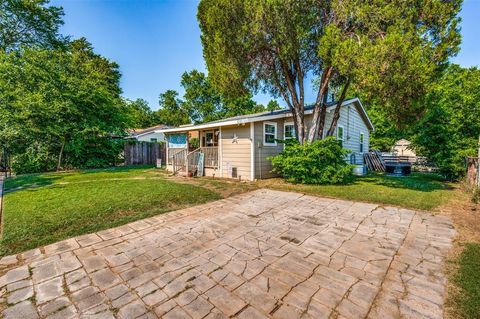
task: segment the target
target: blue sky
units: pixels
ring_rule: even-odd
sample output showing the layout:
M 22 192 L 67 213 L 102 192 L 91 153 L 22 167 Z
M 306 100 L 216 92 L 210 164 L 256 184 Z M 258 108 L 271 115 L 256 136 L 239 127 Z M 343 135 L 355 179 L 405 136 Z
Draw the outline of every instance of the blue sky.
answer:
M 143 98 L 148 101 L 152 109 L 158 109 L 158 95 L 168 89 L 173 89 L 184 95 L 179 81 L 182 73 L 194 69 L 206 71 L 200 39 L 200 32 L 196 17 L 196 13 L 198 1 L 190 0 L 52 0 L 51 4 L 62 6 L 65 12 L 65 24 L 62 28 L 62 33 L 76 37 L 86 37 L 93 45 L 96 51 L 106 57 L 119 63 L 122 74 L 121 84 L 124 96 L 131 99 Z M 465 0 L 461 14 L 463 40 L 460 53 L 452 61 L 466 67 L 480 65 L 480 45 L 479 36 L 480 0 Z M 260 94 L 254 97 L 257 102 L 267 104 L 271 97 Z M 307 98 L 313 99 L 314 93 L 310 87 L 306 93 Z

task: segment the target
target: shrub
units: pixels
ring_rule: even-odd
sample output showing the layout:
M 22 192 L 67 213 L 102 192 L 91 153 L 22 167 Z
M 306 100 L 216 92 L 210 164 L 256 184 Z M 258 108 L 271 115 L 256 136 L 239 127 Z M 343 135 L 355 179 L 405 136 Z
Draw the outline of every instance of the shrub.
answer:
M 273 166 L 273 171 L 283 176 L 287 181 L 291 182 L 309 184 L 339 184 L 348 182 L 352 175 L 352 166 L 345 161 L 345 157 L 349 152 L 341 147 L 341 145 L 332 136 L 328 138 L 301 145 L 297 142 L 292 142 L 288 141 L 283 152 L 276 156 L 269 158 L 272 162 Z

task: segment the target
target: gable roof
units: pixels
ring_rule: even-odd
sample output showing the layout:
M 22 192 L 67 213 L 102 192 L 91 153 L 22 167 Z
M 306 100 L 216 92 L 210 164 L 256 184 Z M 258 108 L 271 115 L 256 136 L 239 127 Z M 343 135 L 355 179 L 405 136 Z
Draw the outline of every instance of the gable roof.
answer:
M 160 130 L 168 128 L 168 126 L 162 124 L 142 129 L 133 129 L 129 130 L 129 133 L 131 137 L 138 137 L 152 133 L 160 133 L 159 129 Z
M 258 113 L 237 116 L 209 122 L 196 125 L 192 124 L 188 125 L 184 125 L 176 128 L 170 128 L 157 130 L 156 132 L 170 133 L 209 128 L 232 125 L 239 125 L 254 122 L 270 120 L 291 117 L 292 115 L 290 109 L 283 109 Z M 357 110 L 361 116 L 368 128 L 373 131 L 374 127 L 363 106 L 359 98 L 353 98 L 343 101 L 342 107 L 352 104 L 356 106 Z M 337 102 L 332 102 L 327 104 L 327 112 L 334 110 L 337 105 Z M 314 106 L 312 105 L 305 106 L 305 115 L 312 114 Z

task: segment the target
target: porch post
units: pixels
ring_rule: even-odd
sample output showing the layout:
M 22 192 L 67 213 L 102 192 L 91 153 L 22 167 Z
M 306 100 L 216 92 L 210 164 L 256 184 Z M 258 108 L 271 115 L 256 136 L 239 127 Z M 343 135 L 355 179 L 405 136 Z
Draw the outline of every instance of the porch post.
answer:
M 251 172 L 250 173 L 250 180 L 253 181 L 254 181 L 255 177 L 255 150 L 254 131 L 254 122 L 251 122 L 250 125 L 250 130 L 251 150 L 250 159 L 251 163 L 250 168 Z
M 217 165 L 219 169 L 220 177 L 223 177 L 223 162 L 222 164 L 223 159 L 222 140 L 222 128 L 220 125 L 219 132 L 218 141 L 217 160 Z

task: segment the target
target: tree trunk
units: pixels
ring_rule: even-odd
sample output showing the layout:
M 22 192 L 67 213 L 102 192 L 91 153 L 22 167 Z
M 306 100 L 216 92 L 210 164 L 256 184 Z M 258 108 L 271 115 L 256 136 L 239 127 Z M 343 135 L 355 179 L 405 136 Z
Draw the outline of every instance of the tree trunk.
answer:
M 65 139 L 62 143 L 61 148 L 59 154 L 57 165 L 57 171 L 59 171 L 61 167 L 63 153 L 65 144 Z
M 340 97 L 337 103 L 334 113 L 333 117 L 332 122 L 328 131 L 327 132 L 327 136 L 332 136 L 334 132 L 340 117 L 340 112 L 342 104 L 345 99 L 346 93 L 348 89 L 350 83 L 350 79 L 347 79 L 347 81 L 345 84 Z
M 325 95 L 328 91 L 328 85 L 332 75 L 333 69 L 332 67 L 328 67 L 322 74 L 320 86 L 316 101 L 314 108 L 312 120 L 312 124 L 309 131 L 308 140 L 310 142 L 312 142 L 319 137 L 319 132 L 320 123 L 324 122 L 324 118 L 322 122 L 322 116 L 324 117 L 326 112 L 325 111 L 326 105 L 325 100 Z
M 325 93 L 323 101 L 322 102 L 322 106 L 320 116 L 320 120 L 318 126 L 317 138 L 322 139 L 323 137 L 323 133 L 325 124 L 326 114 L 327 105 L 328 87 Z

